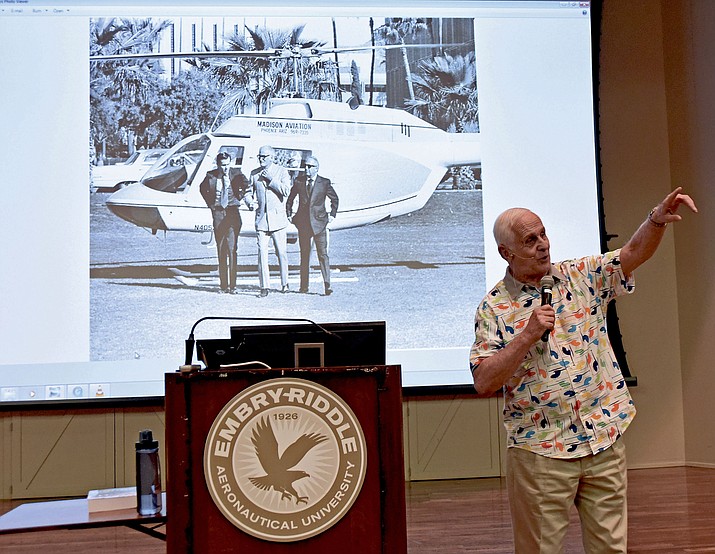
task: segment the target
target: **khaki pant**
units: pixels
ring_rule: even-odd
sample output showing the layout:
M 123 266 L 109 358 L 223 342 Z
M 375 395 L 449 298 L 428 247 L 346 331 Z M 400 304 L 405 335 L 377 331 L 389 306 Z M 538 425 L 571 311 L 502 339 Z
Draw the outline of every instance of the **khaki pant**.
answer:
M 621 441 L 617 441 L 612 447 L 597 454 L 571 460 L 547 458 L 519 448 L 507 448 L 507 485 L 509 497 L 516 554 L 560 554 L 563 550 L 563 543 L 569 522 L 569 512 L 572 505 L 577 507 L 581 523 L 584 547 L 587 554 L 625 553 L 627 540 L 627 508 L 626 495 L 627 483 L 625 447 Z

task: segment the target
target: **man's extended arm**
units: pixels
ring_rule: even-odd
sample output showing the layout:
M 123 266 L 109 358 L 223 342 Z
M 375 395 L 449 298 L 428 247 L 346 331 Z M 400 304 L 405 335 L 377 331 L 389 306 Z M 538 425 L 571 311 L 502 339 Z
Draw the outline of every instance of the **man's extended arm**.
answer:
M 694 212 L 698 211 L 692 199 L 687 195 L 681 193 L 682 188 L 678 187 L 662 200 L 652 211 L 621 250 L 620 259 L 622 268 L 625 275 L 631 275 L 633 271 L 652 256 L 657 249 L 661 241 L 668 223 L 679 221 L 683 218 L 676 213 L 682 203 Z

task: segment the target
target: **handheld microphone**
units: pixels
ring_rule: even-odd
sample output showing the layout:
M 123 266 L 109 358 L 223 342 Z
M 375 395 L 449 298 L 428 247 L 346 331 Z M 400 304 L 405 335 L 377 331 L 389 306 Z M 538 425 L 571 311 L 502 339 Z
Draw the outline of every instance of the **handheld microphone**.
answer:
M 551 275 L 547 275 L 542 278 L 540 282 L 541 288 L 541 305 L 551 305 L 553 296 L 552 295 L 552 291 L 554 284 L 554 280 Z M 543 334 L 541 338 L 542 342 L 547 342 L 551 331 L 547 329 Z

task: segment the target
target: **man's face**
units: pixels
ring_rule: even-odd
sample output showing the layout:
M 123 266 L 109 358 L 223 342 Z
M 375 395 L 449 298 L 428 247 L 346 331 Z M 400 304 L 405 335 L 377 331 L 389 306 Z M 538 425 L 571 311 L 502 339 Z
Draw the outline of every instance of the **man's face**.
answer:
M 539 284 L 541 278 L 549 272 L 551 264 L 550 255 L 550 243 L 543 225 L 539 217 L 532 213 L 527 212 L 516 221 L 513 228 L 514 232 L 514 238 L 512 244 L 500 246 L 500 252 L 507 261 L 513 276 L 523 283 Z
M 318 172 L 319 166 L 317 160 L 310 158 L 305 162 L 305 169 L 307 177 L 314 179 Z
M 267 149 L 261 148 L 258 155 L 258 160 L 261 167 L 265 169 L 270 166 L 273 162 L 273 152 Z
M 217 161 L 217 166 L 221 174 L 225 176 L 228 175 L 231 162 L 231 160 L 229 159 L 222 159 Z

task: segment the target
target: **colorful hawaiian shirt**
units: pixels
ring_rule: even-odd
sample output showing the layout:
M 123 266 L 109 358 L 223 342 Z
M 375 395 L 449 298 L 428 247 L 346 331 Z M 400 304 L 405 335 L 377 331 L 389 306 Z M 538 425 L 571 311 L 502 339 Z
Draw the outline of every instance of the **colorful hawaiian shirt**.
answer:
M 620 266 L 620 249 L 606 254 L 552 264 L 553 288 L 553 305 L 556 312 L 556 322 L 547 342 L 537 341 L 531 348 L 516 373 L 504 385 L 504 419 L 509 447 L 518 447 L 553 458 L 575 458 L 599 452 L 611 446 L 627 428 L 635 415 L 635 407 L 612 349 L 606 330 L 606 309 L 610 299 L 634 291 L 634 277 L 626 278 Z M 475 314 L 475 341 L 471 349 L 470 364 L 473 372 L 478 371 L 480 362 L 502 349 L 525 327 L 534 308 L 541 304 L 540 292 L 536 287 L 518 282 L 507 270 L 506 276 L 484 298 Z

